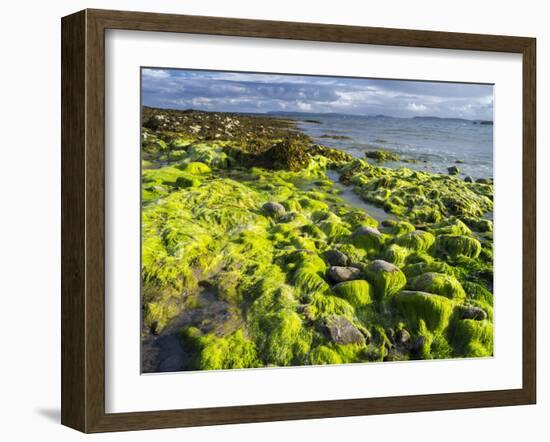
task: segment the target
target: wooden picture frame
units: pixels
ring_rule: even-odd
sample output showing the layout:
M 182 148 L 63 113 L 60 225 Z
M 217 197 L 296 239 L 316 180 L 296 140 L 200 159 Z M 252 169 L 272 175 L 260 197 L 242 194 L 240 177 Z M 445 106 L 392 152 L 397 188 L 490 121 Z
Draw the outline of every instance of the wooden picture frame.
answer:
M 84 432 L 97 432 L 317 418 L 530 404 L 536 401 L 536 124 L 536 42 L 533 38 L 301 23 L 99 10 L 84 10 L 62 19 L 62 362 L 62 424 Z M 523 191 L 523 385 L 519 389 L 291 403 L 107 414 L 105 410 L 105 150 L 105 33 L 107 29 L 151 31 L 298 40 L 500 52 L 521 54 L 523 66 Z

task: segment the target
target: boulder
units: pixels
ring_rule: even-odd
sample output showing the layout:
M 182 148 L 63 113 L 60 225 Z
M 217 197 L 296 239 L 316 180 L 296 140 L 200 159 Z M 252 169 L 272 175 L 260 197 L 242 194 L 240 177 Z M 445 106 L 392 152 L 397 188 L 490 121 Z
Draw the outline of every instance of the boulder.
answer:
M 478 180 L 477 178 L 475 182 L 480 184 L 484 184 L 488 185 L 493 183 L 492 182 L 490 179 L 484 178 L 479 178 Z
M 286 210 L 283 205 L 280 204 L 276 202 L 267 202 L 262 206 L 262 210 L 266 215 L 270 217 L 277 218 L 285 214 Z
M 401 344 L 401 345 L 405 344 L 410 341 L 411 337 L 410 333 L 405 329 L 399 329 L 395 334 L 395 340 L 396 344 Z
M 352 237 L 351 235 L 352 242 L 355 246 L 363 249 L 368 251 L 372 250 L 377 251 L 383 243 L 383 239 L 382 235 L 379 230 L 373 227 L 369 226 L 361 226 L 353 232 Z
M 383 298 L 393 296 L 405 287 L 407 281 L 405 276 L 399 268 L 393 264 L 382 260 L 375 260 L 368 265 L 366 269 L 366 274 L 367 278 L 374 286 L 376 295 L 379 300 Z
M 454 259 L 458 258 L 460 256 L 464 256 L 472 258 L 477 258 L 481 252 L 482 247 L 480 242 L 475 238 L 464 235 L 449 235 L 446 234 L 437 236 L 436 249 L 440 254 L 447 255 Z
M 430 233 L 425 231 L 419 230 L 415 230 L 412 232 L 403 234 L 395 238 L 394 242 L 399 245 L 415 251 L 426 251 L 432 246 L 435 241 L 435 237 Z
M 473 178 L 470 176 L 466 176 L 464 179 L 465 182 L 471 183 L 473 182 Z
M 323 326 L 330 340 L 337 344 L 355 344 L 366 345 L 366 339 L 356 326 L 344 316 L 330 315 L 324 321 Z
M 411 327 L 416 328 L 420 327 L 420 321 L 423 321 L 429 331 L 434 332 L 440 332 L 448 326 L 454 307 L 453 301 L 443 296 L 419 291 L 403 291 L 395 296 L 395 304 L 400 314 L 404 316 Z
M 448 167 L 447 170 L 450 176 L 451 175 L 458 175 L 460 172 L 460 168 L 456 166 L 450 166 L 452 167 Z
M 325 257 L 328 262 L 331 266 L 339 266 L 343 267 L 348 265 L 349 260 L 346 254 L 343 253 L 338 250 L 334 249 L 335 250 L 330 250 L 325 253 Z
M 372 303 L 372 287 L 366 280 L 354 280 L 339 283 L 332 288 L 335 295 L 344 299 L 350 303 L 354 307 L 361 307 Z
M 478 307 L 469 305 L 465 305 L 460 307 L 460 319 L 468 319 L 481 321 L 487 319 L 487 313 L 482 309 Z
M 353 280 L 358 278 L 361 272 L 358 268 L 353 267 L 333 266 L 328 269 L 327 274 L 328 279 L 334 283 L 338 283 Z
M 419 291 L 437 294 L 452 299 L 465 298 L 466 294 L 459 281 L 453 276 L 445 274 L 433 272 L 427 272 L 416 277 L 409 281 L 409 287 L 414 290 Z

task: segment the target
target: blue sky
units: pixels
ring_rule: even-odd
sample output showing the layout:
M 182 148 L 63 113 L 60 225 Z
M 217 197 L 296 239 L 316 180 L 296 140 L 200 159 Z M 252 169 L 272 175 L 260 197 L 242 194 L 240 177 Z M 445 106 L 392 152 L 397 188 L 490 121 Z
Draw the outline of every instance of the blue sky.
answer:
M 147 68 L 142 68 L 142 99 L 145 106 L 179 109 L 198 109 L 210 111 L 262 113 L 276 111 L 309 112 L 313 113 L 333 112 L 365 115 L 382 114 L 400 117 L 427 116 L 452 117 L 493 120 L 493 87 L 489 85 L 391 80 L 268 74 Z

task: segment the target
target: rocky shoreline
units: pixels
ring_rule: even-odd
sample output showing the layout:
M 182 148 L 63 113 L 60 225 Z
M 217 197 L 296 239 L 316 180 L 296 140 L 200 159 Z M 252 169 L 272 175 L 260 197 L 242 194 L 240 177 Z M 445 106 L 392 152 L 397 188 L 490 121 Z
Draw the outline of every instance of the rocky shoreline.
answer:
M 462 180 L 456 176 L 383 167 L 384 155 L 362 159 L 317 143 L 298 130 L 295 121 L 286 118 L 192 111 L 160 110 L 144 107 L 142 114 L 142 276 L 143 342 L 147 342 L 142 372 L 170 371 L 153 354 L 162 354 L 163 333 L 176 334 L 185 356 L 175 370 L 197 370 L 489 356 L 493 355 L 493 272 L 492 221 L 485 217 L 493 210 L 491 181 Z M 347 201 L 342 185 L 366 203 L 388 214 L 387 219 L 379 220 Z M 216 306 L 215 314 L 207 314 L 210 303 Z M 339 184 L 329 178 L 337 173 Z

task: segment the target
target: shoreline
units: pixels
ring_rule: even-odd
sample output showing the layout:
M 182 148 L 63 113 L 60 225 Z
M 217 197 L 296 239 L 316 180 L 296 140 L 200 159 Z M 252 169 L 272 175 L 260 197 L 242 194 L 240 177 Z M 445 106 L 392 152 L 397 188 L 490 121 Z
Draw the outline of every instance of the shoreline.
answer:
M 176 333 L 186 354 L 191 355 L 182 370 L 194 370 L 483 356 L 492 356 L 492 221 L 483 217 L 492 211 L 492 183 L 469 183 L 455 176 L 384 167 L 383 163 L 355 157 L 327 146 L 315 144 L 292 119 L 194 111 L 172 111 L 144 108 L 142 140 L 142 230 L 143 341 L 161 336 L 182 313 L 191 317 L 208 307 L 200 296 L 206 286 L 214 293 L 215 303 L 224 303 L 222 314 L 189 321 Z

